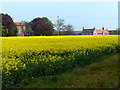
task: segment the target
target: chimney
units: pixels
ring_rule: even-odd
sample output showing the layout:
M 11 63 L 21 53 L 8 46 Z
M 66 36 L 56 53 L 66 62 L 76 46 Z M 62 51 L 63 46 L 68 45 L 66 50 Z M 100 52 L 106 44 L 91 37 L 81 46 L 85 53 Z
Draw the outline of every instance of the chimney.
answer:
M 97 28 L 94 27 L 93 29 L 95 30 Z
M 104 27 L 102 27 L 102 30 L 104 30 Z
M 82 29 L 84 30 L 84 26 Z

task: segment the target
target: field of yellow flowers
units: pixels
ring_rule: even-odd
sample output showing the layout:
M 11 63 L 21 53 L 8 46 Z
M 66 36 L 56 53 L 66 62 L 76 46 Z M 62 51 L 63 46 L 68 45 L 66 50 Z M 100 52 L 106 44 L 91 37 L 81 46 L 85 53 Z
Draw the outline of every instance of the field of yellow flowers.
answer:
M 41 76 L 50 75 L 60 74 L 67 71 L 72 69 L 75 67 L 79 67 L 90 64 L 90 63 L 97 62 L 95 58 L 98 58 L 102 56 L 103 55 L 113 53 L 118 53 L 120 48 L 120 46 L 118 42 L 118 35 L 108 35 L 92 36 L 87 36 L 81 35 L 83 36 L 43 36 L 23 37 L 2 37 L 2 62 L 3 70 L 2 68 L 3 82 L 3 88 L 10 87 L 8 86 L 13 85 L 17 83 L 21 80 L 25 78 L 33 78 L 37 76 Z

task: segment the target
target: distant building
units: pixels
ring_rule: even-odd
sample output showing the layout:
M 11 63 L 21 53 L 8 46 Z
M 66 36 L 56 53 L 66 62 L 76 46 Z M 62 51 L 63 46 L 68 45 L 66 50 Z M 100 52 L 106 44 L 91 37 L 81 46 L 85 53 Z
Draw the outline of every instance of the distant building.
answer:
M 81 31 L 60 31 L 60 35 L 81 35 Z M 58 35 L 58 32 L 56 31 L 54 31 L 54 35 Z
M 92 29 L 84 29 L 84 28 L 83 26 L 82 35 L 109 35 L 109 31 L 106 29 L 104 29 L 104 27 L 101 29 L 96 29 L 95 27 Z
M 95 31 L 95 28 L 91 29 L 85 29 L 83 26 L 82 35 L 93 35 L 94 29 Z
M 120 30 L 109 30 L 110 35 L 120 35 Z
M 73 31 L 73 34 L 76 35 L 81 35 L 83 33 L 80 31 Z
M 26 27 L 23 23 L 17 22 L 13 22 L 16 24 L 18 31 L 18 36 L 24 36 L 24 31 Z
M 93 33 L 95 35 L 109 35 L 109 31 L 106 29 L 104 29 L 104 27 L 101 29 L 95 29 Z

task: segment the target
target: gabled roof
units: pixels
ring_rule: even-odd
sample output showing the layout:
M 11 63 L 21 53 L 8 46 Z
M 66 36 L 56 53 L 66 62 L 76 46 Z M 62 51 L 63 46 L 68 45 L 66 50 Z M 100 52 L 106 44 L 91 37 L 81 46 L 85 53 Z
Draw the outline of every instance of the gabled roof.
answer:
M 82 33 L 93 33 L 94 29 L 83 29 Z
M 104 33 L 108 33 L 109 35 L 109 31 L 108 30 L 104 30 Z
M 95 31 L 98 33 L 103 33 L 103 30 L 99 30 L 101 29 Z
M 13 22 L 17 25 L 23 25 L 23 23 L 17 22 Z
M 107 34 L 108 34 L 110 33 L 106 30 L 98 29 L 96 29 L 97 33 L 103 33 L 103 32 Z

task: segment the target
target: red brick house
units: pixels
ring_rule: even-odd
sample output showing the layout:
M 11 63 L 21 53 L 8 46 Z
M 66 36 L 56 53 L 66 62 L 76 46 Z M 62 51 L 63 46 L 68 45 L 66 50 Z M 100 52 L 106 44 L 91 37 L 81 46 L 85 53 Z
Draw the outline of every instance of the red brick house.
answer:
M 18 31 L 18 36 L 24 36 L 24 32 L 25 28 L 26 28 L 24 24 L 19 22 L 13 22 L 16 24 Z
M 109 31 L 106 29 L 104 29 L 104 27 L 101 29 L 96 29 L 94 30 L 93 35 L 109 35 Z
M 82 35 L 109 35 L 109 31 L 106 29 L 104 29 L 104 27 L 101 29 L 96 29 L 95 27 L 92 29 L 84 29 L 84 26 L 83 28 Z

